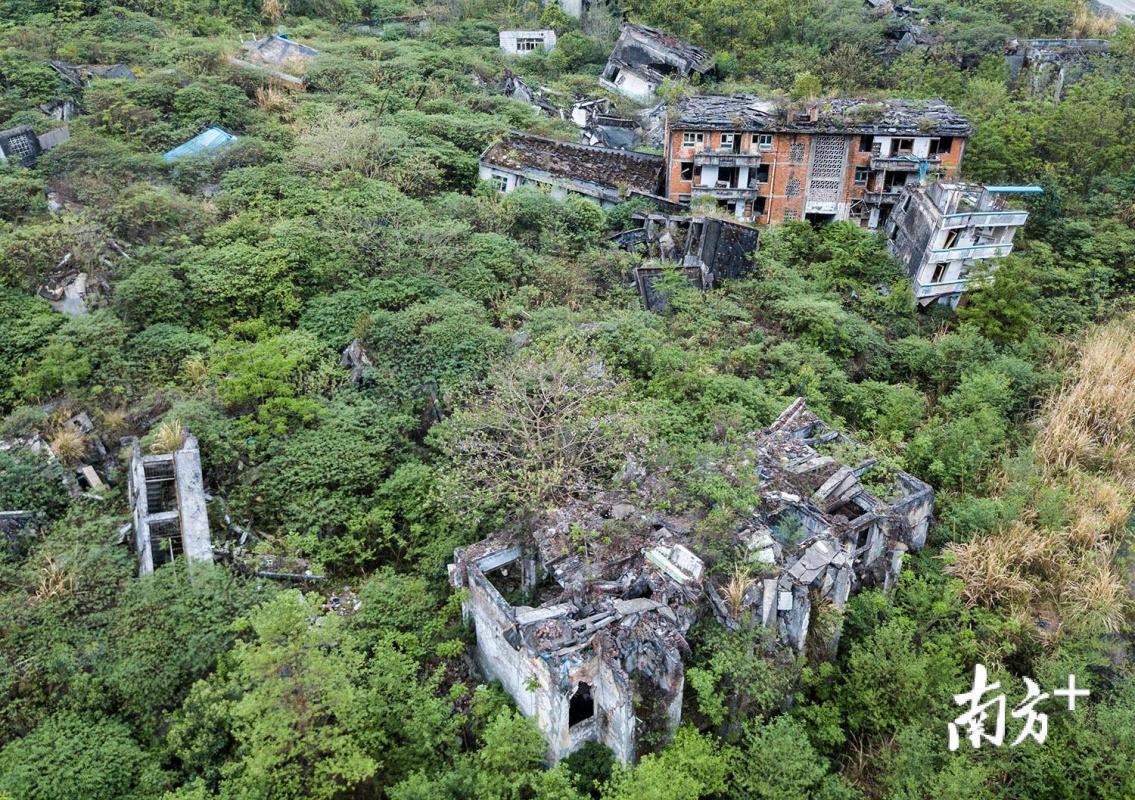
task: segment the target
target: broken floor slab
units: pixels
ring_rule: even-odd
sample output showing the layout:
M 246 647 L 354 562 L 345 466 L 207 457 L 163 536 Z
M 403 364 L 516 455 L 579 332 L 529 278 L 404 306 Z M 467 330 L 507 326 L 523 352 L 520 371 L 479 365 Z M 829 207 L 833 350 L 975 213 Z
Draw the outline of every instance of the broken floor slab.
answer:
M 638 470 L 632 487 L 566 503 L 516 531 L 504 532 L 455 553 L 449 576 L 454 587 L 467 590 L 464 612 L 476 630 L 477 661 L 486 677 L 499 680 L 523 713 L 533 718 L 548 742 L 548 758 L 555 763 L 591 740 L 608 745 L 620 761 L 631 761 L 640 753 L 643 735 L 663 736 L 680 724 L 688 630 L 697 619 L 710 614 L 731 631 L 752 623 L 765 626 L 781 647 L 804 652 L 818 607 L 842 610 L 855 587 L 892 585 L 902 567 L 901 553 L 923 546 L 933 507 L 933 489 L 904 471 L 882 466 L 860 443 L 822 422 L 799 398 L 769 427 L 750 436 L 727 470 L 750 469 L 759 484 L 761 501 L 755 513 L 733 533 L 705 532 L 698 517 L 673 517 L 654 511 L 668 495 L 666 483 Z M 749 577 L 735 572 L 737 564 L 752 563 Z M 731 551 L 731 561 L 714 563 L 718 553 Z M 710 535 L 718 537 L 709 550 L 704 549 Z M 646 730 L 647 719 L 664 728 Z

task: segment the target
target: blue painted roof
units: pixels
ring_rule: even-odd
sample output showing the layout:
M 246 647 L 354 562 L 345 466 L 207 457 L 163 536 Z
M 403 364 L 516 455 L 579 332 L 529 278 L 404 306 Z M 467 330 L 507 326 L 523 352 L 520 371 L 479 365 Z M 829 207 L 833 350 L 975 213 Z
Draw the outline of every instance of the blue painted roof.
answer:
M 239 138 L 213 125 L 195 137 L 163 154 L 163 160 L 172 161 L 180 158 L 197 155 L 201 153 L 222 147 Z

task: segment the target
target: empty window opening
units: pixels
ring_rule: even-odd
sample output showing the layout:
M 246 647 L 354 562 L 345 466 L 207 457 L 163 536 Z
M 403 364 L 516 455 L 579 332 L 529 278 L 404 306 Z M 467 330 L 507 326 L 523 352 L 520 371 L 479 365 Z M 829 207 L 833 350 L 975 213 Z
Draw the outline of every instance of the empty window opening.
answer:
M 155 568 L 173 561 L 183 553 L 183 545 L 180 526 L 176 520 L 168 520 L 150 524 L 149 531 L 152 563 Z
M 754 200 L 753 210 L 755 216 L 760 217 L 766 213 L 767 202 L 767 198 L 763 196 L 759 196 Z
M 693 162 L 680 162 L 680 179 L 684 181 L 692 181 L 694 177 L 694 166 Z
M 569 709 L 569 727 L 574 726 L 593 717 L 595 713 L 595 708 L 590 684 L 581 681 L 570 700 Z
M 861 135 L 859 138 L 859 143 L 858 147 L 859 151 L 868 153 L 872 151 L 874 141 L 874 137 L 870 135 Z
M 944 280 L 948 267 L 948 263 L 940 263 L 935 266 L 932 277 L 932 283 L 939 283 Z
M 164 461 L 144 463 L 143 466 L 148 514 L 156 514 L 175 511 L 177 506 L 177 498 L 174 465 L 171 461 Z
M 543 46 L 543 39 L 539 38 L 517 38 L 517 52 L 529 52 L 534 51 Z
M 931 138 L 929 144 L 929 149 L 928 151 L 930 155 L 940 155 L 950 153 L 953 147 L 953 137 L 941 137 L 939 138 Z
M 740 171 L 738 167 L 718 167 L 717 188 L 738 188 Z
M 952 229 L 947 231 L 944 242 L 943 249 L 949 249 L 954 248 L 957 244 L 960 234 L 960 229 Z
M 768 182 L 770 175 L 770 165 L 766 164 L 759 165 L 755 171 L 751 172 L 751 175 L 755 176 L 755 181 L 758 183 L 764 183 Z
M 906 154 L 912 154 L 914 147 L 914 138 L 896 138 L 893 143 L 893 154 L 899 155 Z
M 865 167 L 856 167 L 854 175 L 854 184 L 860 186 L 866 186 L 868 181 L 869 173 L 869 169 Z
M 722 133 L 720 146 L 723 151 L 734 153 L 740 153 L 741 135 L 734 133 Z

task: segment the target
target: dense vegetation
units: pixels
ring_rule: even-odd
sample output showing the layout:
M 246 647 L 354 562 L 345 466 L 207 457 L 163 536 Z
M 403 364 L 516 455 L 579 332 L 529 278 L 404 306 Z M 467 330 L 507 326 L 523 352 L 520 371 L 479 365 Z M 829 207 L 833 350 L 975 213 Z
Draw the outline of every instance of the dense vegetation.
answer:
M 507 65 L 562 100 L 591 93 L 618 26 L 598 21 L 583 30 L 553 7 L 541 19 L 561 32 L 557 50 L 510 64 L 496 48 L 497 28 L 537 22 L 535 4 L 481 0 L 422 6 L 410 0 L 186 0 L 113 4 L 99 0 L 0 0 L 0 126 L 54 127 L 37 106 L 70 93 L 45 60 L 130 64 L 139 80 L 100 80 L 84 90 L 69 141 L 44 155 L 35 169 L 0 168 L 0 439 L 39 434 L 76 458 L 91 441 L 69 441 L 61 421 L 86 410 L 111 449 L 127 434 L 153 438 L 164 421 L 198 436 L 215 511 L 260 532 L 271 550 L 309 559 L 362 600 L 351 617 L 324 610 L 322 596 L 216 570 L 197 578 L 170 566 L 141 581 L 117 531 L 129 517 L 121 480 L 100 500 L 63 492 L 58 469 L 18 448 L 0 450 L 0 508 L 41 511 L 46 524 L 34 546 L 0 555 L 0 799 L 390 798 L 394 800 L 804 798 L 1129 798 L 1135 795 L 1135 699 L 1130 632 L 1130 517 L 1135 479 L 1135 321 L 1126 305 L 1135 281 L 1135 37 L 1095 20 L 1075 0 L 931 0 L 925 4 L 942 42 L 892 58 L 880 56 L 892 21 L 866 14 L 859 0 L 626 0 L 631 16 L 689 37 L 719 54 L 724 89 L 944 97 L 970 116 L 977 128 L 964 168 L 975 179 L 1044 185 L 1016 255 L 959 310 L 920 310 L 881 241 L 854 226 L 790 223 L 766 235 L 754 276 L 702 295 L 671 279 L 666 314 L 645 314 L 628 280 L 634 259 L 602 243 L 629 215 L 524 189 L 504 197 L 477 183 L 478 152 L 511 127 L 575 136 L 573 127 L 493 92 Z M 674 502 L 730 520 L 752 497 L 704 469 L 744 434 L 769 423 L 794 396 L 937 488 L 937 526 L 891 596 L 866 591 L 851 602 L 835 660 L 768 659 L 758 631 L 695 630 L 684 725 L 674 740 L 625 769 L 594 747 L 547 771 L 540 733 L 470 671 L 458 601 L 444 581 L 451 550 L 560 499 L 607 485 L 628 450 L 650 468 L 685 475 Z M 1072 714 L 1051 701 L 1048 744 L 948 753 L 944 733 L 979 661 L 1019 700 L 1025 675 L 1050 692 L 1073 671 L 1093 695 Z M 1056 103 L 1010 91 L 1001 53 L 1008 37 L 1111 34 L 1115 54 Z M 279 26 L 323 53 L 307 68 L 307 92 L 289 94 L 226 62 L 241 33 Z M 66 253 L 110 287 L 106 306 L 85 317 L 63 317 L 35 294 Z M 158 154 L 215 123 L 241 137 L 221 153 L 166 164 Z M 537 391 L 557 410 L 541 435 L 499 429 Z M 357 383 L 338 364 L 340 350 L 358 337 L 374 362 Z M 563 457 L 560 442 L 584 442 Z

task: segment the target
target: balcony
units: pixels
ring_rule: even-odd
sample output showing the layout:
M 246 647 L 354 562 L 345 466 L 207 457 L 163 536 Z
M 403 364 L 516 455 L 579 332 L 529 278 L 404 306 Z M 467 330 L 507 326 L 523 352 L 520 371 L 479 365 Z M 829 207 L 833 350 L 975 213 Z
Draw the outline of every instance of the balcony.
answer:
M 904 187 L 895 187 L 894 189 L 885 191 L 864 191 L 863 198 L 867 203 L 876 205 L 889 204 L 894 204 L 900 196 Z
M 951 262 L 959 260 L 980 260 L 1005 257 L 1011 254 L 1013 250 L 1013 243 L 990 243 L 944 249 L 935 249 L 930 251 L 929 263 L 938 263 Z
M 708 195 L 721 200 L 747 200 L 755 198 L 759 191 L 759 186 L 749 187 L 732 187 L 720 184 L 716 186 L 694 186 L 691 193 L 695 196 L 701 196 Z
M 734 152 L 730 150 L 713 149 L 708 148 L 695 153 L 693 157 L 695 165 L 704 166 L 744 166 L 755 167 L 760 165 L 762 158 L 761 154 Z
M 916 298 L 921 299 L 929 298 L 958 293 L 965 291 L 968 282 L 968 278 L 963 278 L 957 280 L 923 284 L 915 281 L 913 287 Z
M 896 155 L 887 157 L 879 156 L 872 156 L 869 163 L 870 169 L 874 171 L 905 172 L 915 173 L 919 171 L 923 164 L 927 164 L 931 170 L 941 165 L 941 156 L 933 155 L 923 158 L 907 155 Z
M 1003 227 L 1021 227 L 1027 222 L 1028 212 L 1021 210 L 1005 210 L 1000 211 L 964 212 L 944 215 L 941 227 L 948 229 L 966 228 Z

